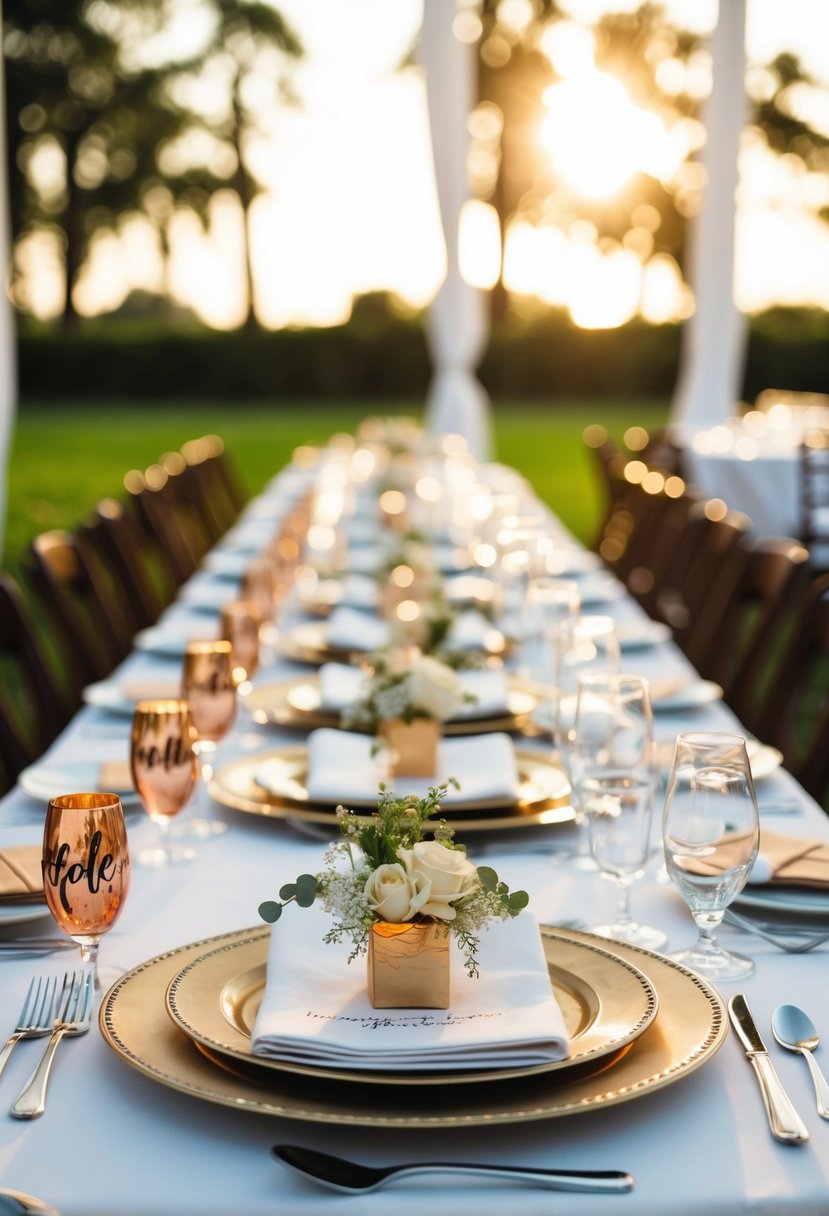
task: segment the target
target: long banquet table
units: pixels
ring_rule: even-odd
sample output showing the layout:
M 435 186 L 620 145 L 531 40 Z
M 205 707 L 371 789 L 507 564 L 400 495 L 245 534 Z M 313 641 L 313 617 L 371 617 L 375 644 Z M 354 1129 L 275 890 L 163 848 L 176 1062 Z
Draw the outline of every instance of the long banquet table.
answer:
M 793 1213 L 812 1216 L 829 1212 L 829 1125 L 818 1117 L 805 1062 L 773 1045 L 769 1019 L 778 1002 L 801 1004 L 828 1036 L 826 947 L 806 956 L 785 954 L 760 940 L 723 928 L 723 941 L 757 960 L 752 978 L 723 988 L 724 999 L 739 988 L 745 992 L 783 1081 L 810 1130 L 810 1143 L 791 1148 L 772 1140 L 754 1076 L 732 1032 L 705 1066 L 629 1101 L 559 1118 L 446 1129 L 376 1127 L 274 1118 L 217 1105 L 159 1084 L 130 1067 L 107 1046 L 95 1025 L 86 1037 L 61 1044 L 43 1117 L 27 1123 L 0 1116 L 0 1185 L 38 1196 L 67 1216 L 267 1216 L 335 1210 L 350 1213 L 414 1212 L 427 1202 L 435 1212 L 486 1214 L 564 1212 L 598 1216 L 629 1211 L 641 1216 L 682 1214 Z M 128 969 L 179 946 L 259 924 L 257 905 L 300 872 L 319 868 L 321 843 L 275 820 L 235 812 L 213 802 L 208 813 L 227 822 L 229 830 L 198 842 L 195 864 L 156 871 L 134 864 L 130 891 L 122 915 L 101 945 L 101 963 Z M 442 1159 L 626 1170 L 636 1178 L 630 1195 L 556 1195 L 533 1186 L 486 1182 L 402 1181 L 371 1195 L 333 1195 L 294 1175 L 274 1159 L 270 1150 L 276 1142 L 306 1145 L 377 1164 Z M 616 895 L 611 883 L 554 862 L 557 845 L 573 843 L 569 826 L 545 835 L 546 849 L 488 846 L 486 858 L 512 886 L 527 887 L 539 922 L 598 922 L 612 916 Z M 129 719 L 86 705 L 56 742 L 47 759 L 59 764 L 127 757 Z M 773 830 L 829 839 L 826 816 L 780 768 L 757 784 L 762 824 Z M 690 944 L 695 932 L 686 906 L 673 888 L 659 880 L 656 848 L 647 875 L 631 890 L 634 916 L 668 931 L 670 951 Z M 63 953 L 35 959 L 0 958 L 0 1031 L 11 1032 L 31 975 L 61 970 L 73 956 Z M 17 787 L 0 803 L 0 847 L 39 841 L 44 806 Z M 719 701 L 688 712 L 656 715 L 657 737 L 669 742 L 680 729 L 732 729 L 738 724 Z M 240 723 L 220 747 L 217 765 L 243 753 L 297 741 L 297 733 Z M 688 673 L 688 664 L 674 644 L 624 654 L 624 669 L 661 678 Z M 275 519 L 305 473 L 291 468 L 278 475 L 241 521 Z M 19 1044 L 0 1082 L 0 1098 L 7 1109 L 38 1059 L 43 1041 Z M 118 674 L 138 678 L 176 675 L 180 662 L 135 651 Z M 127 818 L 132 853 L 152 840 L 155 826 L 139 811 Z M 307 673 L 309 669 L 277 659 L 258 679 Z M 167 622 L 204 621 L 204 617 L 181 601 L 168 610 Z M 640 616 L 639 607 L 623 596 L 608 609 L 620 622 Z M 394 1102 L 405 1116 L 407 1093 L 397 1089 Z M 193 584 L 213 584 L 216 576 L 201 571 Z M 521 745 L 543 749 L 550 744 L 541 737 Z M 218 548 L 232 553 L 235 531 Z M 34 930 L 50 932 L 48 917 Z

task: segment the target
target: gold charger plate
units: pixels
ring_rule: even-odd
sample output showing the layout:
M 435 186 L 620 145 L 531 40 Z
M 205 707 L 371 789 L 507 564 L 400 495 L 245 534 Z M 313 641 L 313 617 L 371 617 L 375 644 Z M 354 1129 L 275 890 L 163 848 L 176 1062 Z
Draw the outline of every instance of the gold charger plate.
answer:
M 286 1063 L 252 1055 L 251 1044 L 253 1025 L 264 991 L 270 930 L 266 930 L 244 940 L 227 943 L 187 963 L 170 984 L 167 994 L 168 1011 L 183 1033 L 209 1050 L 264 1070 L 286 1071 L 333 1080 L 385 1085 L 438 1085 L 498 1081 L 550 1072 L 561 1075 L 615 1057 L 647 1028 L 657 1013 L 658 1001 L 654 988 L 642 971 L 597 944 L 557 937 L 546 940 L 549 973 L 571 1042 L 571 1055 L 564 1060 L 512 1069 L 417 1072 L 380 1072 Z
M 292 661 L 319 666 L 327 662 L 335 661 L 347 663 L 361 663 L 369 651 L 358 647 L 344 648 L 332 646 L 328 640 L 329 626 L 327 621 L 302 622 L 280 635 L 279 645 L 280 655 Z M 509 641 L 493 626 L 491 644 L 479 649 L 465 649 L 460 653 L 487 655 L 492 662 L 502 657 L 509 648 Z
M 170 1019 L 164 998 L 170 983 L 187 963 L 222 944 L 251 937 L 251 929 L 187 945 L 152 959 L 122 976 L 104 997 L 98 1018 L 103 1039 L 125 1063 L 162 1085 L 203 1100 L 249 1112 L 315 1122 L 402 1129 L 495 1125 L 560 1117 L 628 1102 L 677 1082 L 706 1063 L 722 1045 L 729 1025 L 722 999 L 703 979 L 665 957 L 614 942 L 613 952 L 646 971 L 659 996 L 659 1014 L 651 1025 L 610 1069 L 561 1084 L 554 1073 L 492 1084 L 407 1090 L 405 1114 L 394 1091 L 357 1083 L 327 1082 L 294 1074 L 272 1072 L 268 1085 L 230 1073 L 207 1059 Z M 583 934 L 541 931 L 545 941 L 563 938 L 602 943 Z M 385 1091 L 390 1095 L 388 1109 L 378 1100 Z
M 246 698 L 245 705 L 257 723 L 300 728 L 308 730 L 326 727 L 338 727 L 340 723 L 339 711 L 325 708 L 322 703 L 321 682 L 318 673 L 301 679 L 288 679 L 256 687 Z M 529 681 L 510 675 L 508 681 L 506 712 L 497 716 L 479 717 L 468 716 L 442 723 L 442 733 L 448 736 L 519 730 L 545 697 L 544 690 Z
M 308 750 L 303 744 L 236 759 L 216 771 L 209 787 L 211 796 L 219 803 L 229 808 L 262 816 L 328 825 L 332 831 L 338 830 L 335 804 L 310 803 L 306 786 Z M 516 803 L 506 806 L 501 802 L 453 803 L 442 808 L 442 816 L 462 825 L 465 830 L 500 830 L 506 827 L 525 828 L 573 821 L 574 813 L 570 800 L 570 786 L 566 775 L 553 759 L 540 754 L 516 751 L 519 780 L 519 796 Z M 268 791 L 256 783 L 255 775 L 263 764 L 278 761 L 282 768 L 279 792 Z M 375 809 L 376 799 L 372 803 L 349 800 L 349 806 Z

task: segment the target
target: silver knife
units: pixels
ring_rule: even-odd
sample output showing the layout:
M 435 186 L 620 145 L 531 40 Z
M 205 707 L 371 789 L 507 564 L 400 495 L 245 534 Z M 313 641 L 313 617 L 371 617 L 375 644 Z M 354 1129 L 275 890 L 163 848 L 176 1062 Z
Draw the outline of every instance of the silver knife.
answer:
M 776 1138 L 786 1143 L 796 1144 L 808 1141 L 809 1133 L 785 1091 L 776 1072 L 751 1014 L 746 998 L 743 994 L 738 994 L 730 999 L 728 1006 L 730 1019 L 745 1052 L 757 1075 L 771 1131 Z

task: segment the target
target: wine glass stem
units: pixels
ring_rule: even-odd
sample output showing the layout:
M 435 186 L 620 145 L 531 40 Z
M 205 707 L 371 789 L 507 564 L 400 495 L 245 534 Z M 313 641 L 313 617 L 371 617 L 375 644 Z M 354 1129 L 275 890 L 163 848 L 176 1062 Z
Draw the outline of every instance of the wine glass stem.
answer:
M 81 958 L 84 969 L 92 974 L 93 982 L 93 990 L 96 994 L 101 992 L 101 987 L 98 969 L 98 955 L 99 943 L 97 942 L 84 942 L 80 943 Z
M 630 912 L 630 907 L 629 886 L 620 884 L 618 890 L 616 909 L 616 926 L 627 926 L 633 923 Z
M 722 920 L 723 912 L 713 912 L 694 916 L 698 931 L 698 939 L 697 948 L 705 954 L 719 954 L 720 948 L 716 940 L 715 933 Z

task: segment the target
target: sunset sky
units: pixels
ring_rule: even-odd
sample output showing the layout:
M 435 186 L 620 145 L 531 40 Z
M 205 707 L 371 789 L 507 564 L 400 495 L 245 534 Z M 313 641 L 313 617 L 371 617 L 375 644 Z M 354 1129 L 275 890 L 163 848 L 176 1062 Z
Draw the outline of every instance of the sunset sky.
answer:
M 254 213 L 257 310 L 265 325 L 332 324 L 347 319 L 355 293 L 391 289 L 413 304 L 426 305 L 441 281 L 444 261 L 431 163 L 423 77 L 417 68 L 398 68 L 416 37 L 423 12 L 419 0 L 282 0 L 278 6 L 298 31 L 307 51 L 294 76 L 300 107 L 274 110 L 255 149 L 255 170 L 268 187 Z M 683 150 L 681 137 L 633 105 L 622 84 L 594 70 L 590 56 L 589 23 L 606 5 L 599 0 L 566 0 L 571 21 L 553 53 L 567 79 L 546 99 L 547 117 L 538 136 L 560 174 L 589 197 L 609 197 L 637 168 L 668 175 Z M 808 214 L 810 206 L 829 203 L 829 176 L 802 173 L 795 162 L 780 164 L 749 141 L 741 154 L 737 281 L 739 304 L 751 311 L 775 302 L 829 304 L 829 229 Z M 506 273 L 513 290 L 566 306 L 582 326 L 617 325 L 639 311 L 654 321 L 687 314 L 692 302 L 670 257 L 644 263 L 636 248 L 598 249 L 590 224 L 569 230 L 516 228 L 506 249 Z M 216 198 L 207 235 L 186 215 L 177 222 L 170 280 L 175 297 L 218 328 L 236 325 L 243 313 L 244 286 L 240 263 L 241 216 L 232 195 Z M 748 0 L 748 63 L 767 63 L 781 48 L 797 52 L 812 73 L 829 83 L 829 2 L 822 0 Z M 161 287 L 161 268 L 150 227 L 138 220 L 120 236 L 101 239 L 77 300 L 82 311 L 95 312 L 117 306 L 131 286 Z M 57 308 L 56 258 L 46 239 L 26 249 L 31 305 L 43 316 Z M 708 0 L 673 0 L 667 10 L 690 29 L 710 29 L 717 7 Z M 179 37 L 192 37 L 200 22 L 199 0 L 183 0 Z M 815 118 L 829 131 L 829 98 Z M 639 6 L 617 0 L 614 9 Z

